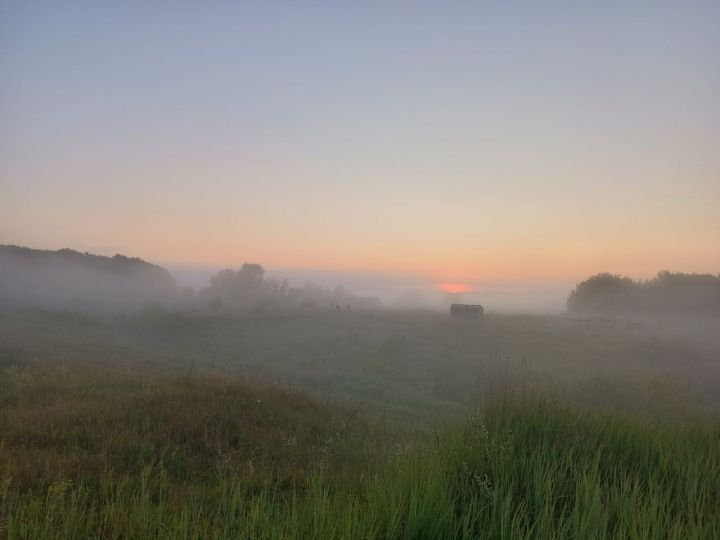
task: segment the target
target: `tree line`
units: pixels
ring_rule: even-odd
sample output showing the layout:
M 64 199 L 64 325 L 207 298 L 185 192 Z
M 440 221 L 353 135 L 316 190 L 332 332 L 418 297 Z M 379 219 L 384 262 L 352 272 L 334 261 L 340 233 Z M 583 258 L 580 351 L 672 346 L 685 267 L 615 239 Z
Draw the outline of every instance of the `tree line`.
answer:
M 246 263 L 236 270 L 230 269 L 223 270 L 211 277 L 209 287 L 201 289 L 195 294 L 194 303 L 201 308 L 206 305 L 209 309 L 232 311 L 252 309 L 295 307 L 329 307 L 346 309 L 361 308 L 375 308 L 381 304 L 377 298 L 357 296 L 342 287 L 328 288 L 319 286 L 311 282 L 307 282 L 300 286 L 293 286 L 285 279 L 265 276 L 265 270 L 260 264 Z M 181 291 L 188 299 L 194 293 L 190 290 Z
M 309 282 L 299 286 L 293 286 L 286 280 L 266 276 L 264 268 L 260 264 L 247 263 L 238 269 L 225 269 L 210 278 L 209 286 L 196 291 L 190 287 L 179 288 L 174 277 L 166 269 L 140 259 L 117 255 L 110 257 L 78 252 L 70 249 L 52 250 L 40 250 L 17 246 L 0 246 L 0 309 L 29 308 L 58 309 L 101 315 L 132 312 L 141 309 L 156 307 L 185 310 L 210 310 L 236 312 L 269 308 L 304 307 L 328 307 L 345 309 L 379 307 L 379 300 L 354 295 L 342 287 L 326 288 Z
M 654 278 L 647 280 L 634 280 L 628 277 L 609 273 L 599 273 L 579 283 L 569 295 L 567 301 L 568 310 L 574 312 L 588 312 L 613 314 L 634 313 L 676 315 L 720 316 L 720 275 L 661 271 Z

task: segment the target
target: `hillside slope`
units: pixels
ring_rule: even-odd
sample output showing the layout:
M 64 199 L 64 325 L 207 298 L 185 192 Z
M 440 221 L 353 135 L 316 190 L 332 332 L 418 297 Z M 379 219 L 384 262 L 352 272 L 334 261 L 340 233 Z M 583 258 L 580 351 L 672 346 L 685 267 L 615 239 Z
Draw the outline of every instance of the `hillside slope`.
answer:
M 150 303 L 163 302 L 173 298 L 177 292 L 175 280 L 167 270 L 137 258 L 131 258 L 120 255 L 107 257 L 63 249 L 55 251 L 39 250 L 17 246 L 0 246 L 0 307 L 36 307 L 71 310 L 96 314 L 103 314 L 134 310 Z

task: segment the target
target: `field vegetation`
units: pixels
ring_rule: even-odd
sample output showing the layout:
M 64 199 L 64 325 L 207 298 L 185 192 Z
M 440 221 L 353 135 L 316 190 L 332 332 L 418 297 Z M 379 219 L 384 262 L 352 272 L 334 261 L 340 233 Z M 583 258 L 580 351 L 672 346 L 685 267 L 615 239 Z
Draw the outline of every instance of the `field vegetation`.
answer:
M 693 348 L 679 337 L 673 340 L 616 329 L 578 327 L 571 319 L 490 315 L 482 325 L 450 322 L 433 313 L 358 312 L 337 314 L 320 310 L 238 316 L 196 317 L 154 311 L 106 322 L 64 312 L 3 313 L 0 333 L 0 538 L 717 538 L 720 533 L 720 428 L 712 401 L 704 398 L 700 381 L 713 374 L 709 345 Z M 573 353 L 588 367 L 618 355 L 617 363 L 587 378 L 568 367 Z M 697 374 L 686 366 L 669 369 L 673 355 L 692 357 L 707 371 Z M 654 371 L 649 358 L 665 358 Z M 631 357 L 636 359 L 632 369 L 620 364 Z

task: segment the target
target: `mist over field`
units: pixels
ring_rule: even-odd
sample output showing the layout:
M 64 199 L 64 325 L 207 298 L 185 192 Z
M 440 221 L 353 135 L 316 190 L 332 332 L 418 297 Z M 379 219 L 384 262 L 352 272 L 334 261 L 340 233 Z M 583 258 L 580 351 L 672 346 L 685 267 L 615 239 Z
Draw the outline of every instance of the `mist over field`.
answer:
M 179 3 L 8 1 L 0 9 L 0 540 L 114 539 L 263 540 L 625 539 L 716 540 L 720 537 L 720 302 L 720 4 L 711 2 L 542 4 L 406 2 L 378 3 L 243 2 Z
M 427 408 L 434 400 L 441 411 L 465 407 L 486 398 L 483 370 L 511 369 L 520 362 L 539 386 L 595 406 L 622 408 L 632 399 L 640 411 L 660 405 L 644 387 L 662 379 L 668 395 L 657 398 L 668 413 L 685 414 L 694 407 L 720 413 L 716 389 L 720 386 L 720 275 L 659 272 L 653 279 L 640 281 L 607 273 L 595 274 L 565 292 L 564 307 L 552 309 L 528 299 L 535 291 L 471 288 L 456 290 L 459 285 L 409 282 L 396 275 L 285 270 L 290 279 L 270 272 L 257 263 L 245 263 L 238 269 L 196 269 L 179 281 L 165 268 L 125 256 L 106 257 L 68 250 L 46 251 L 0 245 L 0 309 L 31 336 L 33 321 L 43 321 L 43 332 L 77 345 L 98 339 L 109 347 L 122 345 L 146 352 L 169 354 L 180 370 L 187 363 L 194 369 L 214 369 L 296 385 L 320 397 L 334 396 L 357 401 L 361 407 L 385 403 L 401 410 L 412 395 Z M 455 311 L 456 305 L 483 305 L 479 313 L 471 316 Z M 609 394 L 583 394 L 585 388 L 597 384 Z M 422 413 L 406 411 L 422 424 Z M 527 381 L 503 381 L 504 385 L 522 384 Z M 384 292 L 386 297 L 361 294 Z
M 418 287 L 388 303 L 338 285 L 331 278 L 354 278 L 364 293 L 405 282 L 376 276 L 290 273 L 301 285 L 272 275 L 256 262 L 216 272 L 193 288 L 164 269 L 137 258 L 0 246 L 0 473 L 3 479 L 2 522 L 10 537 L 73 537 L 111 530 L 110 536 L 253 538 L 258 530 L 268 538 L 345 537 L 397 538 L 414 529 L 413 537 L 471 538 L 487 530 L 504 537 L 493 513 L 515 523 L 511 537 L 531 537 L 539 527 L 543 538 L 576 537 L 578 528 L 613 538 L 643 526 L 651 539 L 676 529 L 679 537 L 713 538 L 720 527 L 716 513 L 720 439 L 720 276 L 663 272 L 645 282 L 601 272 L 569 290 L 565 311 L 530 313 L 527 303 L 513 311 L 467 304 L 460 293 Z M 524 509 L 528 488 L 564 519 Z M 603 499 L 584 499 L 577 481 L 609 494 Z M 618 503 L 629 499 L 637 506 L 630 513 Z M 558 489 L 569 489 L 577 498 L 557 497 Z M 588 519 L 588 510 L 607 518 Z M 478 289 L 468 299 L 485 298 Z M 327 277 L 325 286 L 309 279 Z
M 310 269 L 276 268 L 271 267 L 267 269 L 269 275 L 286 279 L 297 284 L 311 282 L 333 287 L 342 286 L 361 295 L 379 298 L 385 306 L 400 308 L 446 309 L 447 291 L 442 290 L 443 283 L 433 279 L 420 277 L 411 274 Z M 541 282 L 513 283 L 492 282 L 473 284 L 472 289 L 461 294 L 463 301 L 481 303 L 496 311 L 535 313 L 559 313 L 565 311 L 567 292 L 575 283 L 547 283 Z M 179 266 L 167 265 L 180 286 L 191 286 L 197 289 L 206 285 L 212 275 L 223 268 L 216 267 Z

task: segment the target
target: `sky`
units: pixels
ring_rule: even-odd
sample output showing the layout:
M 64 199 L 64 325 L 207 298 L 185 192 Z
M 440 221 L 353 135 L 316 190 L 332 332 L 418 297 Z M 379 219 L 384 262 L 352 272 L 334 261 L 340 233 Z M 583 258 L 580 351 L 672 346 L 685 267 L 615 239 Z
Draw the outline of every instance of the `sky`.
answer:
M 66 247 L 103 254 L 124 253 L 178 268 L 232 267 L 250 261 L 278 269 L 398 278 L 471 290 L 553 288 L 604 271 L 648 278 L 660 270 L 720 273 L 720 3 L 716 2 L 496 2 L 210 2 L 0 2 L 0 243 L 51 249 Z

